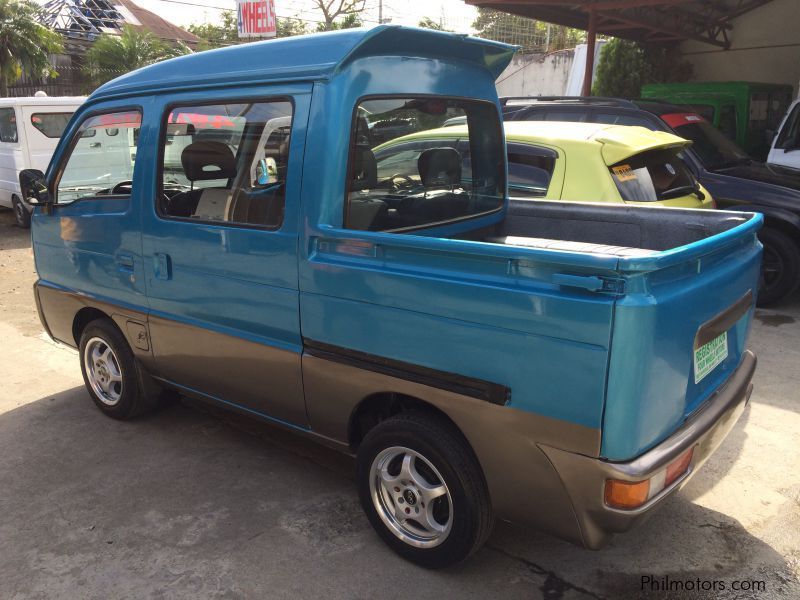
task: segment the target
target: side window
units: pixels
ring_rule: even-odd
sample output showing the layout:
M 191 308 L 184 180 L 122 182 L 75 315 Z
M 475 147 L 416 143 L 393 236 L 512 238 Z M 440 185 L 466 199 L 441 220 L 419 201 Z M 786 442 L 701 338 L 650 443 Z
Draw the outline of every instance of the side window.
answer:
M 65 204 L 82 198 L 111 196 L 116 197 L 129 197 L 131 193 L 136 152 L 136 142 L 141 124 L 141 113 L 137 111 L 125 111 L 98 115 L 87 118 L 81 125 L 72 143 L 71 148 L 56 185 L 56 203 Z M 108 128 L 119 129 L 119 135 L 111 137 L 105 133 Z
M 548 148 L 513 143 L 508 145 L 509 196 L 521 198 L 533 198 L 542 197 L 546 195 L 558 156 L 556 152 Z
M 544 120 L 549 121 L 583 122 L 586 120 L 587 111 L 583 110 L 558 110 L 547 113 Z
M 724 105 L 720 108 L 719 129 L 731 140 L 735 140 L 737 128 L 736 119 L 736 110 L 734 105 Z
M 268 102 L 203 105 L 174 107 L 166 117 L 162 147 L 161 174 L 162 193 L 159 199 L 159 213 L 165 217 L 195 219 L 199 221 L 241 224 L 276 229 L 283 223 L 285 192 L 292 121 L 292 103 L 284 100 Z
M 631 126 L 641 126 L 652 130 L 654 127 L 647 119 L 634 115 L 596 112 L 591 118 L 592 122 L 603 124 L 613 124 Z
M 0 142 L 15 143 L 18 141 L 18 136 L 15 112 L 13 108 L 0 108 Z
M 775 147 L 779 149 L 797 148 L 800 144 L 800 103 L 797 103 L 793 109 L 790 115 L 787 119 L 779 134 Z
M 31 115 L 31 123 L 33 127 L 49 138 L 60 138 L 64 131 L 73 113 L 71 112 L 65 112 L 61 113 L 35 113 Z
M 362 101 L 355 114 L 352 130 L 344 224 L 349 229 L 399 232 L 476 216 L 499 209 L 504 203 L 504 156 L 499 117 L 495 105 L 486 102 L 435 97 L 366 99 Z

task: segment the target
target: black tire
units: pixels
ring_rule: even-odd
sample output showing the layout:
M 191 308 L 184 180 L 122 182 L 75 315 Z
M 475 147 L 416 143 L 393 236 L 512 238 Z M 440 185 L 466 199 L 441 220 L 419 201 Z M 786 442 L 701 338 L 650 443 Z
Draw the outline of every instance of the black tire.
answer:
M 29 211 L 17 196 L 12 196 L 12 205 L 14 212 L 17 225 L 21 228 L 27 229 L 30 228 L 31 222 L 31 217 Z
M 439 417 L 421 412 L 406 412 L 390 418 L 380 423 L 368 432 L 357 452 L 357 484 L 362 506 L 374 528 L 386 544 L 402 557 L 425 568 L 443 568 L 465 560 L 481 547 L 490 534 L 494 521 L 489 495 L 481 469 L 468 444 L 454 427 Z M 445 502 L 450 502 L 452 522 L 448 533 L 437 546 L 421 548 L 403 540 L 387 525 L 379 514 L 380 500 L 373 501 L 372 488 L 372 465 L 382 452 L 399 447 L 408 449 L 418 454 L 436 468 L 449 492 L 449 498 L 445 497 Z M 419 501 L 419 506 L 425 507 L 421 495 L 415 502 Z M 404 495 L 398 488 L 392 488 L 399 494 L 398 499 Z M 424 462 L 418 469 L 425 468 Z M 426 480 L 431 484 L 430 475 Z
M 142 393 L 146 387 L 143 380 L 144 375 L 138 367 L 132 351 L 124 337 L 114 323 L 108 319 L 98 319 L 89 323 L 81 334 L 79 348 L 81 370 L 86 387 L 95 404 L 105 415 L 120 420 L 127 420 L 154 410 L 160 404 L 156 395 Z M 91 343 L 93 348 L 104 344 L 112 351 L 111 358 L 107 362 L 117 367 L 122 380 L 116 391 L 120 397 L 112 402 L 107 396 L 103 398 L 104 391 L 95 389 L 90 378 L 98 378 L 97 372 L 90 376 L 90 371 L 87 367 L 87 354 L 91 354 L 91 350 L 87 353 L 87 346 Z M 107 373 L 113 369 L 109 368 L 101 372 Z
M 766 306 L 779 301 L 793 292 L 800 280 L 800 248 L 788 235 L 774 228 L 766 227 L 757 234 L 764 247 L 763 252 L 762 270 L 757 303 L 760 306 Z

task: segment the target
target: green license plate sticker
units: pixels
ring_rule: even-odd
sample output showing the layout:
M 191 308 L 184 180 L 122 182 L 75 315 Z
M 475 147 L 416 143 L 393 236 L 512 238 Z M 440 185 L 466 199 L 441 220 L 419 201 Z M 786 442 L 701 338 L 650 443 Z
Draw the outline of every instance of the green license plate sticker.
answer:
M 728 355 L 727 331 L 694 351 L 694 363 L 695 383 L 697 384 L 704 378 L 717 366 L 725 360 Z

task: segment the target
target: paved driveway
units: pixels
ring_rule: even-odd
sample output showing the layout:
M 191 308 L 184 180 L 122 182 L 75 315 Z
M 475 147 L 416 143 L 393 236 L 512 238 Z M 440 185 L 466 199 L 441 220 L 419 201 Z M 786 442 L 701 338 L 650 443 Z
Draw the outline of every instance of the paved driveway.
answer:
M 536 532 L 499 522 L 486 547 L 465 565 L 443 572 L 424 571 L 397 558 L 373 534 L 358 505 L 351 461 L 276 429 L 183 401 L 154 416 L 125 424 L 102 417 L 83 390 L 76 353 L 44 338 L 30 291 L 34 275 L 28 234 L 13 226 L 10 212 L 0 212 L 0 454 L 0 598 L 386 598 L 413 600 L 429 598 L 800 598 L 800 297 L 774 310 L 758 312 L 751 341 L 760 358 L 753 403 L 722 447 L 690 484 L 641 527 L 616 539 L 602 552 L 589 552 Z M 643 576 L 661 585 L 669 580 L 716 586 L 716 592 L 679 594 L 642 590 Z M 733 591 L 734 582 L 759 589 L 762 581 L 766 591 Z

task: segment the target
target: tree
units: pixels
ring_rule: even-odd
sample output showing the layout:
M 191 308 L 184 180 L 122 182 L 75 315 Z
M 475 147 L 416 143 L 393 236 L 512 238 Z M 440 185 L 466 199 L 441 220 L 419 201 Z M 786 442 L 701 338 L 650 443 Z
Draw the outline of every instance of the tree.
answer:
M 447 31 L 441 22 L 437 22 L 429 17 L 424 17 L 419 21 L 418 26 L 421 28 L 425 28 L 440 31 Z
M 205 50 L 230 45 L 245 43 L 254 40 L 245 38 L 239 38 L 236 14 L 234 11 L 227 11 L 222 13 L 222 20 L 220 25 L 207 23 L 190 25 L 187 30 L 201 38 L 205 42 L 200 45 L 200 50 Z M 276 23 L 276 37 L 281 38 L 304 34 L 308 32 L 306 23 L 300 19 L 292 18 L 277 18 Z
M 478 8 L 478 18 L 471 24 L 479 37 L 521 46 L 525 50 L 535 49 L 547 51 L 572 47 L 584 41 L 585 35 L 583 31 L 562 26 L 549 24 L 539 21 L 486 8 Z
M 328 31 L 361 26 L 361 22 L 358 16 L 365 8 L 365 0 L 314 0 L 313 3 L 316 8 L 321 11 L 324 21 L 319 23 L 317 27 L 317 31 Z M 338 17 L 343 17 L 341 20 L 337 21 Z
M 658 46 L 648 46 L 614 37 L 604 45 L 599 58 L 594 86 L 592 91 L 594 95 L 611 97 L 638 98 L 641 92 L 641 86 L 646 83 L 685 81 L 692 76 L 692 67 L 690 63 L 680 60 L 675 51 Z
M 166 59 L 190 53 L 191 51 L 185 44 L 179 43 L 175 45 L 167 44 L 148 31 L 126 25 L 120 35 L 104 34 L 97 40 L 86 54 L 85 71 L 93 84 L 97 86 L 125 73 Z
M 27 0 L 0 0 L 0 95 L 7 96 L 9 85 L 17 81 L 23 72 L 32 78 L 44 78 L 58 76 L 49 57 L 62 51 L 61 36 L 38 23 L 41 11 L 39 6 Z

